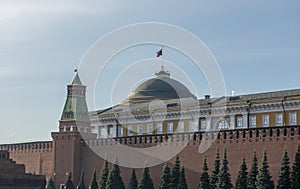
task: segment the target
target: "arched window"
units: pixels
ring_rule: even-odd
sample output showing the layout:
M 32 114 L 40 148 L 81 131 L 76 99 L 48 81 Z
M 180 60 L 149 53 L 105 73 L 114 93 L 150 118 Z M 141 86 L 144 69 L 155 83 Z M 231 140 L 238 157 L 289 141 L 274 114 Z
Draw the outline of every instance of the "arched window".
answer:
M 226 119 L 223 119 L 219 121 L 218 124 L 218 128 L 221 129 L 228 129 L 229 127 L 229 125 Z

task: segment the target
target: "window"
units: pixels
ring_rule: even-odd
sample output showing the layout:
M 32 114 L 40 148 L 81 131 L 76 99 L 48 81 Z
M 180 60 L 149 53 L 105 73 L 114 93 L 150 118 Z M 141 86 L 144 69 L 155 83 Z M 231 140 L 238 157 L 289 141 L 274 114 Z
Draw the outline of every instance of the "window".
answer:
M 201 130 L 206 130 L 207 124 L 206 119 L 205 118 L 201 118 L 200 121 L 200 126 Z
M 254 128 L 252 127 L 256 127 L 256 117 L 257 116 L 253 115 L 249 117 L 250 121 L 249 119 L 249 125 L 250 123 L 249 127 Z
M 105 127 L 101 127 L 100 132 L 100 137 L 103 138 L 107 138 L 107 129 Z
M 218 126 L 219 129 L 228 129 L 229 127 L 229 125 L 226 119 L 223 119 L 219 121 Z
M 121 126 L 119 126 L 119 137 L 122 137 L 123 135 L 123 127 Z
M 238 116 L 236 117 L 237 121 L 237 127 L 239 128 L 243 127 L 243 117 L 242 116 Z
M 196 132 L 197 130 L 197 126 L 196 121 L 193 120 L 189 120 L 189 132 Z
M 149 134 L 149 135 L 153 133 L 153 124 L 147 124 L 147 134 Z
M 275 116 L 276 126 L 281 126 L 283 122 L 283 119 L 282 114 L 276 114 Z
M 289 124 L 292 125 L 296 125 L 297 121 L 297 119 L 296 112 L 293 112 L 289 113 Z
M 269 115 L 263 115 L 262 118 L 262 126 L 265 127 L 269 126 Z
M 133 126 L 131 125 L 130 124 L 127 128 L 127 134 L 128 136 L 132 136 L 133 134 Z
M 179 121 L 178 124 L 178 133 L 180 133 L 184 132 L 184 122 L 183 121 Z
M 162 134 L 163 130 L 163 128 L 162 123 L 157 123 L 157 134 Z
M 142 135 L 143 133 L 143 125 L 139 124 L 137 127 L 137 131 L 138 135 Z
M 115 137 L 116 135 L 116 131 L 114 126 L 109 126 L 109 136 L 111 137 Z
M 167 133 L 173 133 L 173 122 L 168 122 L 167 125 Z

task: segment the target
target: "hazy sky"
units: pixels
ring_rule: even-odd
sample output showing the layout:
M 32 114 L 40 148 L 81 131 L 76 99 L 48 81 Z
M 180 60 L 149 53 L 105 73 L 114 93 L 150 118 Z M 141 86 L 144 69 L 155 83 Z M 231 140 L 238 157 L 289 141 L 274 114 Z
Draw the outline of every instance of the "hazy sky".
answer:
M 79 65 L 83 56 L 89 47 L 102 36 L 125 25 L 143 22 L 163 22 L 181 27 L 191 32 L 204 42 L 217 60 L 223 74 L 228 94 L 234 89 L 236 95 L 241 94 L 287 89 L 300 88 L 300 80 L 299 76 L 300 66 L 300 5 L 299 1 L 254 0 L 250 1 L 231 0 L 223 1 L 175 1 L 171 0 L 157 1 L 66 1 L 53 1 L 14 0 L 10 1 L 0 1 L 0 100 L 1 122 L 0 143 L 23 142 L 50 139 L 50 131 L 57 131 L 58 123 L 66 96 L 66 85 L 70 83 L 74 76 L 74 68 Z M 106 85 L 112 85 L 109 75 L 119 75 L 118 64 L 155 56 L 155 52 L 161 47 L 153 45 L 137 47 L 121 54 L 109 65 L 103 77 L 108 77 Z M 110 92 L 107 92 L 105 85 L 97 84 L 96 96 L 97 100 L 96 107 L 101 109 L 110 105 Z M 165 49 L 165 57 L 180 67 L 186 59 L 170 49 Z M 200 97 L 207 92 L 205 81 L 197 83 L 192 81 L 195 86 L 196 93 Z M 160 67 L 154 64 L 153 70 L 147 70 L 148 78 Z M 199 76 L 190 70 L 185 73 L 192 78 Z M 180 80 L 177 76 L 171 73 L 173 78 Z M 127 97 L 125 93 L 118 98 Z

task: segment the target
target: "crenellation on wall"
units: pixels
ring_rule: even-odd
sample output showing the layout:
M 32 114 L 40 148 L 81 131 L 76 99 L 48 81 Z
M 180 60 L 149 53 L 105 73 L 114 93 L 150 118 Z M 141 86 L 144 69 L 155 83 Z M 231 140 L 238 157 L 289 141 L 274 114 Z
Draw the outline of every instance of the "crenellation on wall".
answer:
M 172 144 L 180 142 L 186 142 L 193 145 L 198 145 L 204 141 L 215 141 L 218 143 L 224 143 L 222 144 L 231 143 L 260 142 L 273 141 L 300 140 L 300 130 L 298 126 L 286 126 L 284 127 L 256 128 L 235 130 L 222 130 L 218 132 L 216 131 L 203 132 L 185 133 L 170 134 L 152 135 L 133 136 L 127 137 L 95 139 L 87 140 L 82 139 L 81 145 L 82 147 L 95 146 L 112 146 L 120 144 L 120 145 L 137 146 L 142 144 L 148 146 L 154 146 L 162 143 L 167 144 Z
M 6 144 L 0 145 L 0 150 L 7 150 L 10 154 L 11 158 L 19 164 L 25 164 L 26 169 L 26 173 L 45 175 L 47 179 L 48 178 L 52 176 L 53 176 L 53 156 L 54 152 L 53 145 L 53 141 L 42 141 L 38 142 L 21 143 L 17 144 Z
M 52 151 L 53 149 L 53 145 L 52 141 L 41 141 L 39 142 L 19 143 L 13 144 L 1 144 L 0 146 L 0 150 L 7 150 L 12 153 L 29 153 L 34 151 L 35 152 Z

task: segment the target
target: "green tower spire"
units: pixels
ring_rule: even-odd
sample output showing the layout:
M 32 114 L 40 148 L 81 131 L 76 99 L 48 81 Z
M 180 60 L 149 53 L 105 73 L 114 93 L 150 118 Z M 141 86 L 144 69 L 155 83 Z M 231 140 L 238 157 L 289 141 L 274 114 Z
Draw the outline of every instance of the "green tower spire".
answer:
M 72 85 L 82 85 L 82 83 L 79 77 L 78 72 L 79 71 L 75 70 L 76 74 L 73 80 Z
M 90 122 L 88 110 L 86 100 L 86 86 L 82 84 L 77 70 L 75 70 L 76 74 L 71 84 L 67 85 L 67 97 L 61 117 L 59 126 L 59 130 L 62 131 L 75 131 L 79 130 L 86 131 L 87 128 L 90 127 Z

